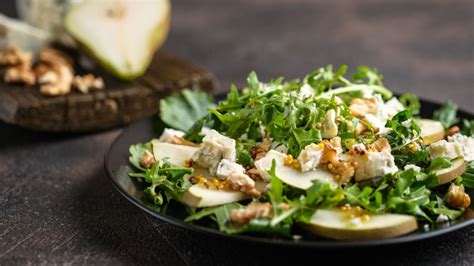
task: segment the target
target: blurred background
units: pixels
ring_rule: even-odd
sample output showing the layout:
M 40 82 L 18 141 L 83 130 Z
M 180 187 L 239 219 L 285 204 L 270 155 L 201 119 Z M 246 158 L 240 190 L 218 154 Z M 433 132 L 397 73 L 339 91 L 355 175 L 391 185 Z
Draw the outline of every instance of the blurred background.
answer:
M 397 92 L 413 91 L 428 99 L 437 100 L 451 98 L 462 107 L 474 111 L 467 99 L 473 97 L 472 88 L 474 80 L 474 3 L 470 0 L 413 0 L 387 1 L 365 0 L 354 1 L 348 0 L 327 1 L 321 0 L 248 0 L 230 1 L 208 0 L 187 0 L 183 1 L 172 1 L 172 16 L 170 32 L 162 50 L 170 51 L 215 73 L 221 84 L 217 91 L 226 91 L 232 82 L 242 85 L 248 73 L 253 69 L 264 80 L 279 76 L 290 78 L 302 77 L 316 67 L 328 64 L 338 65 L 346 64 L 353 68 L 360 64 L 376 67 L 385 77 L 385 83 L 391 89 Z M 2 13 L 15 17 L 14 1 L 3 1 L 0 5 Z
M 361 64 L 378 68 L 388 88 L 400 93 L 410 91 L 424 98 L 442 102 L 450 98 L 463 109 L 473 113 L 474 55 L 474 2 L 470 0 L 338 0 L 334 1 L 320 0 L 173 0 L 170 32 L 162 50 L 175 54 L 214 73 L 220 82 L 217 92 L 226 92 L 232 82 L 242 86 L 249 72 L 255 70 L 263 81 L 279 76 L 289 78 L 300 78 L 319 66 L 347 64 L 352 70 Z M 161 264 L 165 265 L 206 263 L 217 266 L 226 263 L 251 265 L 282 259 L 305 262 L 306 257 L 326 255 L 353 262 L 353 258 L 370 258 L 381 250 L 372 250 L 364 255 L 355 250 L 342 257 L 336 252 L 300 251 L 306 256 L 290 256 L 287 250 L 273 249 L 215 238 L 190 232 L 152 218 L 127 202 L 110 184 L 103 169 L 103 155 L 107 147 L 120 133 L 119 129 L 84 135 L 49 135 L 26 130 L 0 123 L 0 264 L 53 264 Z M 473 260 L 473 227 L 446 236 L 407 245 L 385 249 L 383 264 L 428 265 L 471 265 Z M 16 17 L 15 1 L 0 1 L 0 13 Z

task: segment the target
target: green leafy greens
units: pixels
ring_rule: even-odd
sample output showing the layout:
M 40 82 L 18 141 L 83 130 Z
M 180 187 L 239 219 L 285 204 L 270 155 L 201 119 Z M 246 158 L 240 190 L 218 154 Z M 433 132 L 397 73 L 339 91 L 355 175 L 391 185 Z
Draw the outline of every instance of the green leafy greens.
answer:
M 433 119 L 441 122 L 445 128 L 446 129 L 447 129 L 459 122 L 459 118 L 457 118 L 457 114 L 458 106 L 450 100 L 448 100 L 443 104 L 441 108 L 435 111 L 433 115 Z
M 186 176 L 193 173 L 193 169 L 189 168 L 177 167 L 171 164 L 166 160 L 155 162 L 151 168 L 145 169 L 140 165 L 140 160 L 145 149 L 151 151 L 151 143 L 147 143 L 145 144 L 138 144 L 130 146 L 130 151 L 131 155 L 129 159 L 130 163 L 136 168 L 136 172 L 129 173 L 129 175 L 147 183 L 148 187 L 144 191 L 156 205 L 161 205 L 165 202 L 164 195 L 168 203 L 171 199 L 181 202 L 183 193 L 192 185 Z
M 204 116 L 208 114 L 208 109 L 215 106 L 213 98 L 205 92 L 194 90 L 184 89 L 179 94 L 167 97 L 161 100 L 160 101 L 160 117 L 162 121 L 173 128 L 185 131 L 189 129 L 196 121 Z
M 314 180 L 312 186 L 305 190 L 292 187 L 284 183 L 277 175 L 275 160 L 268 172 L 267 186 L 260 196 L 244 201 L 199 209 L 188 208 L 189 215 L 184 221 L 200 223 L 210 219 L 220 231 L 230 234 L 251 233 L 290 236 L 294 225 L 309 222 L 318 209 L 350 205 L 359 206 L 371 214 L 398 213 L 416 216 L 420 220 L 434 222 L 439 215 L 445 215 L 453 221 L 463 213 L 463 208 L 455 209 L 447 207 L 443 200 L 444 188 L 438 184 L 437 171 L 451 167 L 453 162 L 442 157 L 431 159 L 421 138 L 422 132 L 415 116 L 419 115 L 421 106 L 418 96 L 408 93 L 398 98 L 405 109 L 383 119 L 384 124 L 377 128 L 350 110 L 351 103 L 354 98 L 365 98 L 379 94 L 387 101 L 393 97 L 392 92 L 385 87 L 382 76 L 373 68 L 361 66 L 351 75 L 347 75 L 347 65 L 336 68 L 330 65 L 316 69 L 301 80 L 286 81 L 281 77 L 266 83 L 260 82 L 255 71 L 249 74 L 246 85 L 241 91 L 233 84 L 226 98 L 215 106 L 212 98 L 203 92 L 187 90 L 160 101 L 160 117 L 168 126 L 185 131 L 184 139 L 197 143 L 202 142 L 204 126 L 236 140 L 236 162 L 247 170 L 255 168 L 255 146 L 270 138 L 273 149 L 281 148 L 295 159 L 308 144 L 319 143 L 323 140 L 328 111 L 333 109 L 336 114 L 337 137 L 341 139 L 341 152 L 353 157 L 348 152 L 354 144 L 370 145 L 382 137 L 388 140 L 398 171 L 357 182 L 353 181 L 340 185 L 336 185 Z M 129 175 L 136 178 L 146 186 L 144 192 L 155 205 L 164 206 L 171 201 L 183 202 L 183 195 L 191 185 L 188 177 L 194 173 L 193 167 L 178 167 L 169 163 L 167 159 L 158 161 L 148 168 L 141 166 L 141 158 L 145 152 L 153 153 L 152 143 L 131 145 L 129 160 L 135 171 Z M 232 223 L 232 213 L 247 207 L 248 203 L 265 203 L 267 207 L 271 205 L 271 214 L 269 218 L 255 217 L 246 224 Z M 432 115 L 447 129 L 460 122 L 457 116 L 457 106 L 450 100 Z M 474 161 L 469 161 L 466 172 L 454 182 L 474 189 Z M 474 135 L 474 120 L 462 120 L 462 134 L 469 136 Z M 357 126 L 364 126 L 366 131 L 356 132 Z M 405 168 L 409 163 L 418 167 Z M 378 96 L 371 99 L 382 99 Z

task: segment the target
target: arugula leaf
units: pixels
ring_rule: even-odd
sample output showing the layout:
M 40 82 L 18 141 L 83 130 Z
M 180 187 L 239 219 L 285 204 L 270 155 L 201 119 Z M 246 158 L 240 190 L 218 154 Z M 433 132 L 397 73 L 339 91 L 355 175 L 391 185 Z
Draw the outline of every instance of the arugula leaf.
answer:
M 404 93 L 399 99 L 399 100 L 407 110 L 409 110 L 412 115 L 415 116 L 419 114 L 420 112 L 421 104 L 418 97 L 415 95 L 411 93 Z
M 468 162 L 467 163 L 467 168 L 464 174 L 461 176 L 462 180 L 462 184 L 466 187 L 470 188 L 474 188 L 474 161 L 470 161 Z
M 379 74 L 378 73 L 377 69 L 373 68 L 370 68 L 366 66 L 359 66 L 357 72 L 352 75 L 356 83 L 366 83 L 372 85 L 376 85 L 383 86 L 383 81 L 382 83 L 383 76 Z
M 466 119 L 463 119 L 463 126 L 461 132 L 461 134 L 468 136 L 474 136 L 474 120 L 470 120 L 470 121 Z
M 314 71 L 305 77 L 304 82 L 308 84 L 319 94 L 320 94 L 330 89 L 339 84 L 348 84 L 351 83 L 343 77 L 346 73 L 347 69 L 347 65 L 343 65 L 335 72 L 333 72 L 333 65 L 327 65 L 329 66 L 319 68 Z
M 208 114 L 208 109 L 215 106 L 213 97 L 202 91 L 185 89 L 178 94 L 166 97 L 160 101 L 160 116 L 161 120 L 171 127 L 181 130 L 186 131 L 191 128 L 196 121 Z
M 141 167 L 140 163 L 141 157 L 146 149 L 152 153 L 152 145 L 151 142 L 142 144 L 131 145 L 129 149 L 130 153 L 129 162 L 136 168 L 136 172 L 129 173 L 129 176 L 137 178 L 144 181 L 150 185 L 143 191 L 151 200 L 156 205 L 161 205 L 165 202 L 163 196 L 166 196 L 167 203 L 168 202 L 173 199 L 181 203 L 183 193 L 192 185 L 186 176 L 194 173 L 192 168 L 177 167 L 170 164 L 166 159 L 154 163 L 152 167 L 148 169 Z
M 268 172 L 270 176 L 270 182 L 271 188 L 268 192 L 273 209 L 274 214 L 277 215 L 281 212 L 280 204 L 282 203 L 283 188 L 283 184 L 281 180 L 277 177 L 275 172 L 276 164 L 275 160 L 272 160 L 272 164 L 271 168 Z
M 205 217 L 209 217 L 215 221 L 220 231 L 230 234 L 251 233 L 257 233 L 273 235 L 289 236 L 291 228 L 290 224 L 285 224 L 271 225 L 269 219 L 252 219 L 247 225 L 239 225 L 231 223 L 231 214 L 233 209 L 237 209 L 244 208 L 244 206 L 238 203 L 232 203 L 214 207 L 205 208 L 185 218 L 185 222 L 190 222 L 199 220 Z
M 405 110 L 396 114 L 391 120 L 387 121 L 385 127 L 391 128 L 390 133 L 386 136 L 392 148 L 392 154 L 394 155 L 397 166 L 402 168 L 406 165 L 411 163 L 424 165 L 428 163 L 428 155 L 425 150 L 418 148 L 414 151 L 410 149 L 410 145 L 419 146 L 416 142 L 420 137 L 421 129 L 418 124 L 413 118 L 409 110 Z
M 433 171 L 448 168 L 452 166 L 452 163 L 448 160 L 442 157 L 439 157 L 432 160 L 430 167 L 430 171 Z
M 459 118 L 457 118 L 457 114 L 458 106 L 450 100 L 448 100 L 437 110 L 433 113 L 433 119 L 441 122 L 445 128 L 445 129 L 449 129 L 452 126 L 459 122 Z

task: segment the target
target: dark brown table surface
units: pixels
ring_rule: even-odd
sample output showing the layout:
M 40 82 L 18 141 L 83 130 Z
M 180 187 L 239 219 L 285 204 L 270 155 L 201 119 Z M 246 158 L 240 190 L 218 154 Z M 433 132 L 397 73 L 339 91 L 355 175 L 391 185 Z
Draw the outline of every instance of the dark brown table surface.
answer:
M 229 264 L 252 265 L 285 260 L 300 264 L 321 264 L 323 259 L 330 259 L 327 263 L 345 261 L 356 265 L 373 262 L 385 265 L 474 265 L 474 226 L 444 236 L 411 244 L 378 248 L 335 251 L 285 249 L 234 242 L 189 232 L 156 220 L 130 204 L 116 192 L 105 176 L 102 159 L 106 148 L 119 133 L 120 129 L 85 135 L 53 135 L 32 132 L 0 123 L 0 264 L 155 264 L 160 265 L 203 264 L 214 265 Z M 451 98 L 467 111 L 474 112 L 474 3 L 470 0 L 448 1 L 382 1 L 368 0 L 360 1 L 246 0 L 242 1 L 189 0 L 173 2 L 173 15 L 171 31 L 165 48 L 213 71 L 221 81 L 219 92 L 224 92 L 232 81 L 242 85 L 248 72 L 255 69 L 263 80 L 282 75 L 289 78 L 301 77 L 316 67 L 331 63 L 336 65 L 347 64 L 352 67 L 362 64 L 377 67 L 385 76 L 386 85 L 397 92 L 412 91 L 427 99 L 442 101 Z M 1 2 L 0 11 L 14 16 L 11 1 Z

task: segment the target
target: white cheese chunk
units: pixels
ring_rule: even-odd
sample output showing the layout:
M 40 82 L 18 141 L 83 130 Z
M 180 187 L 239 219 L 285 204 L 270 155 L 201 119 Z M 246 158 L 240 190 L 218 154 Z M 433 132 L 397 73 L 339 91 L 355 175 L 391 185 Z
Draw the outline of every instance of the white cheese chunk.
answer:
M 221 178 L 225 178 L 233 174 L 243 174 L 245 173 L 245 169 L 239 164 L 226 159 L 222 159 L 219 164 L 218 164 L 216 173 L 217 177 Z
M 314 90 L 309 84 L 305 83 L 300 89 L 300 90 L 297 96 L 300 100 L 302 100 L 313 97 L 315 94 Z
M 433 160 L 439 157 L 442 157 L 448 160 L 452 160 L 461 157 L 463 157 L 463 152 L 461 147 L 458 143 L 454 142 L 448 142 L 445 140 L 441 140 L 431 144 L 427 149 L 427 151 L 431 159 L 432 160 Z
M 442 214 L 438 215 L 438 216 L 436 220 L 436 223 L 443 223 L 449 221 L 449 217 L 447 215 Z
M 416 172 L 420 172 L 421 170 L 421 168 L 413 164 L 409 164 L 404 166 L 404 170 L 407 170 L 412 169 Z
M 177 137 L 183 137 L 185 134 L 186 133 L 182 131 L 169 128 L 165 128 L 163 132 L 159 138 L 158 141 L 168 143 L 172 143 L 174 138 Z
M 211 130 L 203 139 L 203 143 L 200 149 L 196 151 L 193 155 L 192 160 L 201 167 L 208 168 L 211 174 L 215 175 L 217 170 L 217 166 L 222 159 L 226 159 L 232 162 L 235 162 L 236 156 L 235 140 L 226 136 L 222 135 L 215 130 Z
M 301 166 L 301 171 L 304 172 L 315 170 L 319 165 L 322 154 L 324 147 L 322 144 L 316 145 L 318 144 L 312 143 L 308 145 L 301 151 L 301 152 L 298 158 L 298 160 Z
M 322 137 L 328 139 L 329 139 L 333 138 L 337 136 L 338 130 L 336 122 L 336 111 L 333 109 L 329 109 L 326 113 L 324 120 L 322 124 Z
M 379 129 L 379 132 L 383 131 L 385 129 L 385 125 L 386 121 L 384 120 L 382 120 L 375 116 L 371 114 L 366 114 L 364 120 L 370 124 L 374 129 Z
M 392 117 L 398 113 L 399 112 L 404 110 L 405 108 L 401 102 L 395 97 L 393 97 L 384 104 L 385 113 L 389 116 Z
M 207 127 L 202 127 L 201 131 L 200 131 L 199 135 L 204 136 L 205 136 L 210 133 L 211 129 Z
M 367 152 L 363 154 L 359 155 L 353 156 L 352 160 L 358 164 L 355 173 L 355 180 L 358 181 L 397 172 L 398 168 L 394 162 L 394 158 L 388 150 L 384 150 L 380 152 Z
M 390 133 L 391 129 L 385 127 L 386 122 L 399 112 L 405 109 L 403 105 L 399 101 L 396 97 L 391 98 L 391 99 L 384 103 L 381 94 L 376 94 L 373 96 L 376 100 L 376 106 L 377 106 L 375 114 L 365 114 L 364 120 L 368 122 L 373 128 L 378 129 L 377 134 L 386 134 Z
M 474 138 L 472 137 L 466 136 L 458 133 L 452 136 L 448 137 L 448 141 L 450 142 L 457 143 L 461 149 L 462 155 L 465 161 L 470 161 L 474 160 Z
M 217 177 L 221 178 L 225 178 L 231 183 L 234 188 L 249 187 L 255 187 L 255 181 L 250 178 L 246 173 L 245 175 L 245 170 L 240 164 L 230 161 L 226 159 L 222 159 L 217 167 L 217 171 L 216 173 Z

